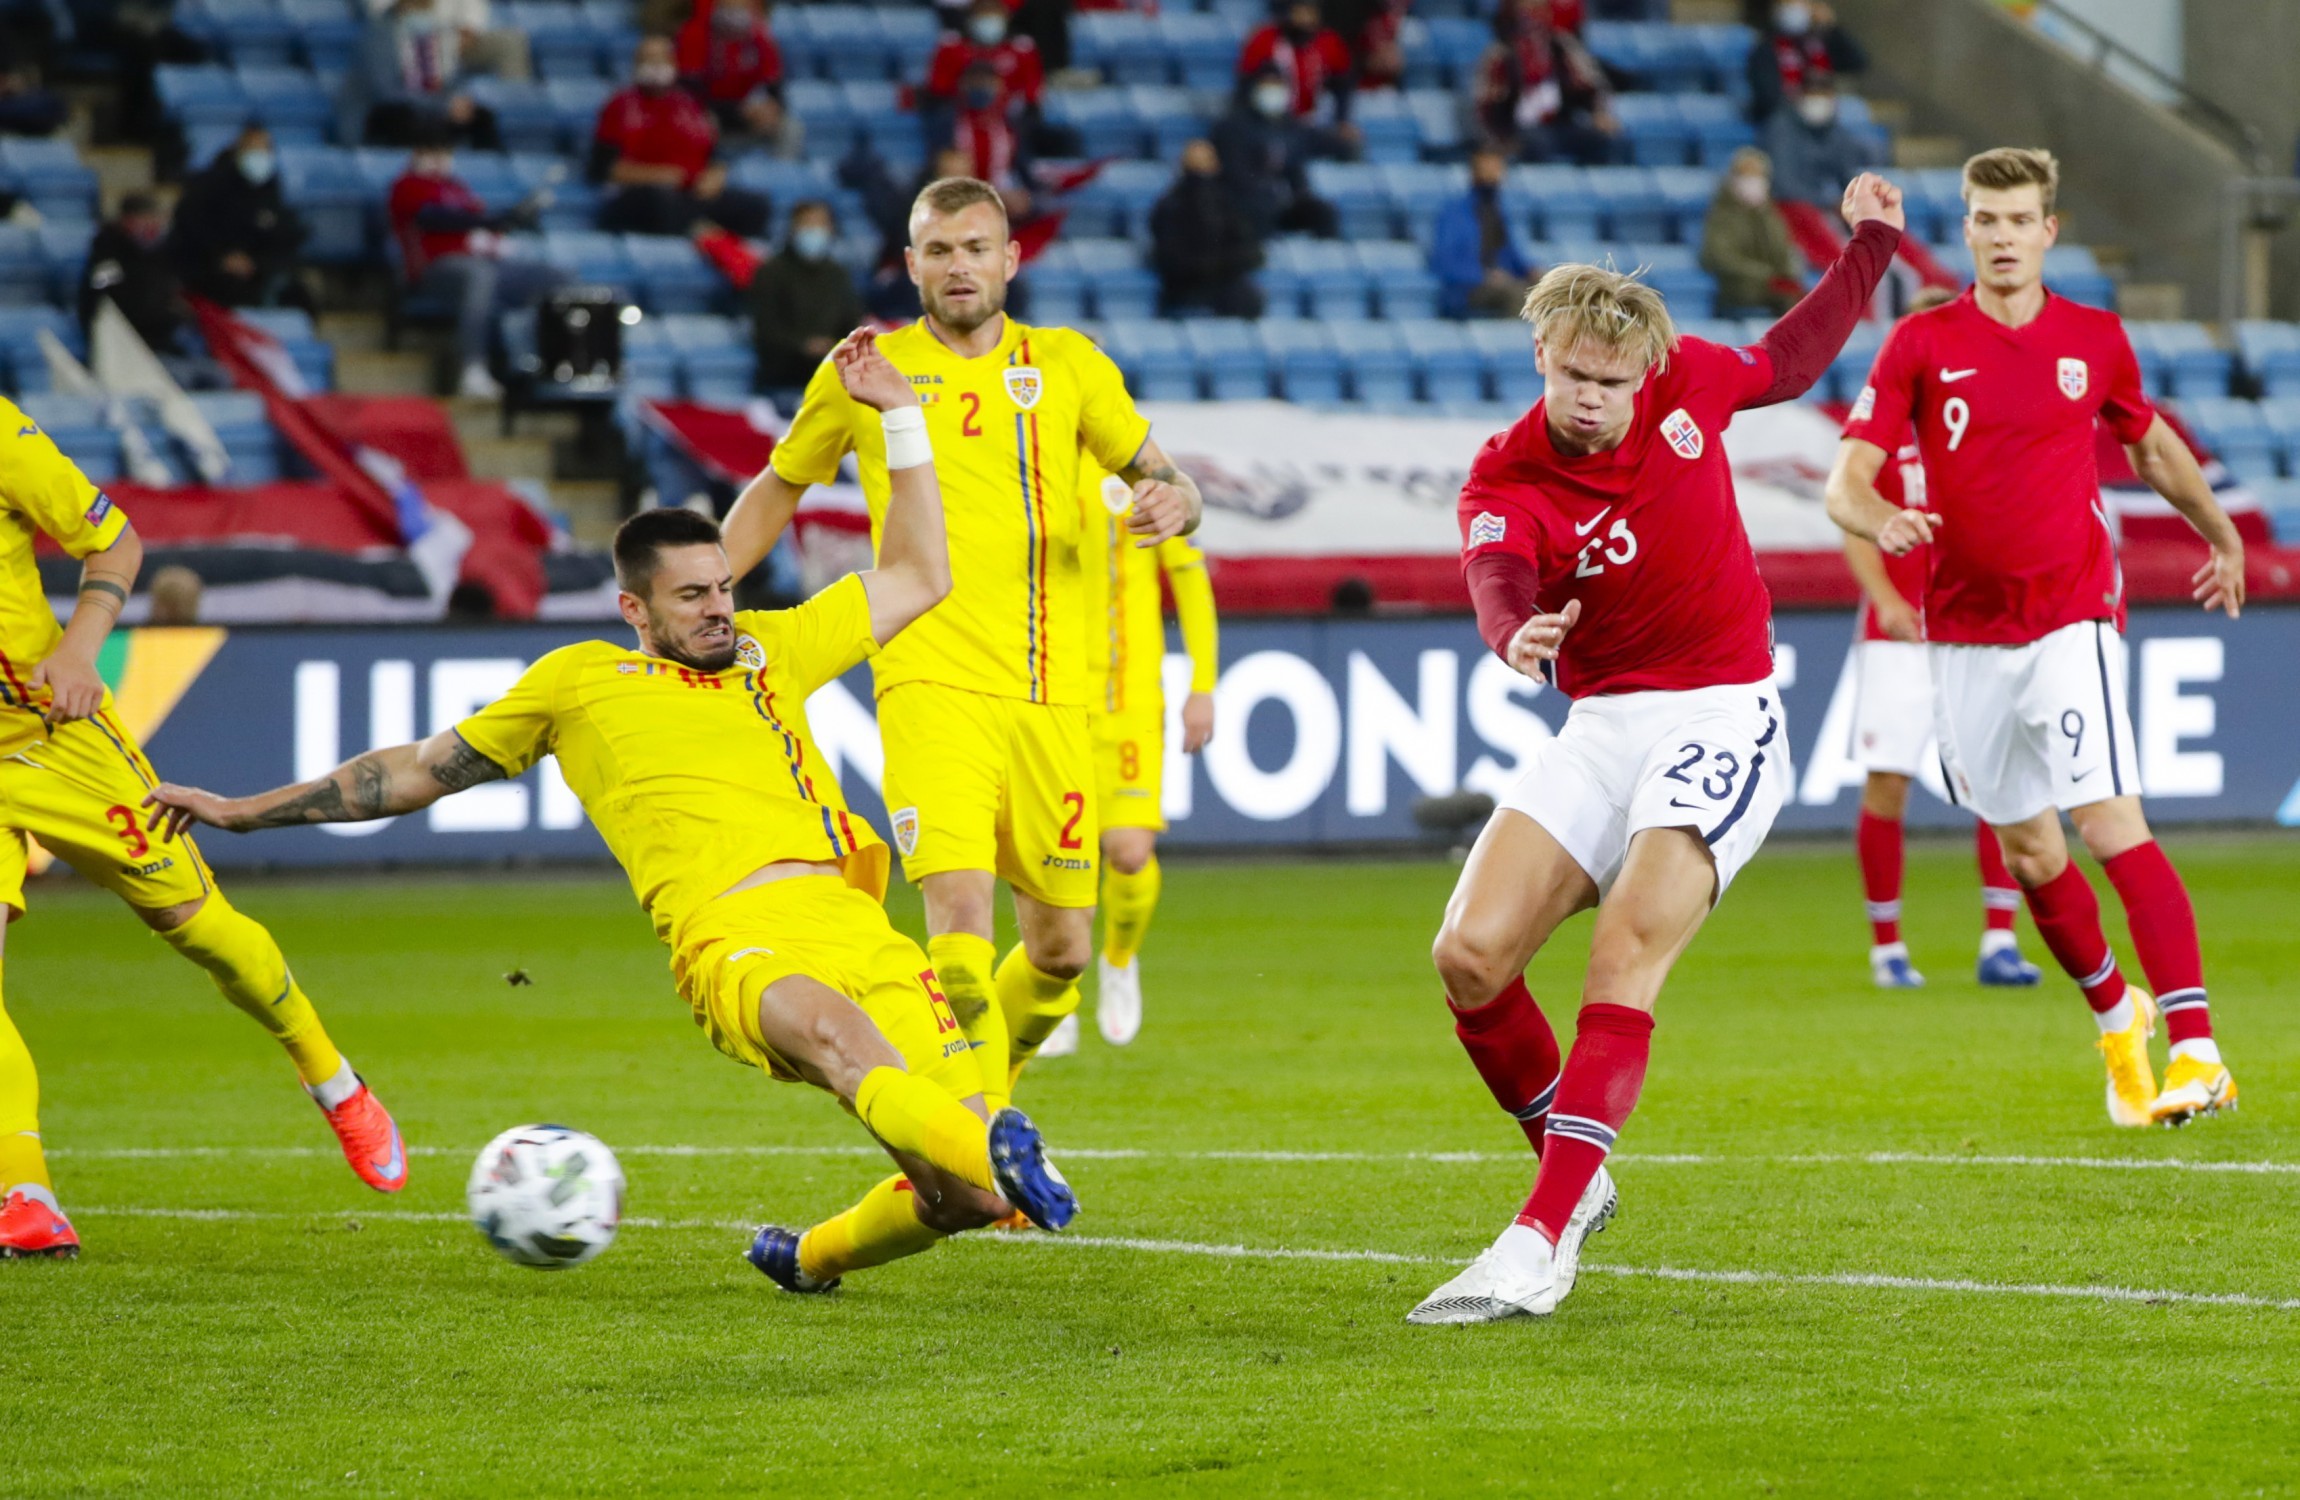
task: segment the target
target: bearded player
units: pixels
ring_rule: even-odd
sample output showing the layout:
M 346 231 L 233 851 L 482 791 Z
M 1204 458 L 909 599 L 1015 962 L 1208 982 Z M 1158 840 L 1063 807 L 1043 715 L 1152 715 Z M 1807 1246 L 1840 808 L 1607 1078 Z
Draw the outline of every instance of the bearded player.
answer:
M 2008 148 L 1978 154 L 1964 166 L 1965 236 L 1979 274 L 1976 285 L 1947 306 L 1906 319 L 1889 335 L 1850 419 L 1828 489 L 1828 511 L 1842 528 L 1896 555 L 1930 542 L 1933 556 L 1923 607 L 1940 747 L 1954 797 L 1994 827 L 2048 949 L 2081 989 L 2094 1016 L 2107 1069 L 2106 1109 L 2116 1125 L 2175 1124 L 2234 1105 L 2238 1090 L 2212 1035 L 2195 918 L 2186 890 L 2142 815 L 2127 694 L 2121 574 L 2097 476 L 2095 420 L 2127 447 L 2134 470 L 2206 540 L 2212 554 L 2194 575 L 2194 598 L 2235 617 L 2245 594 L 2245 548 L 2183 439 L 2151 406 L 2119 318 L 2050 294 L 2041 281 L 2044 256 L 2057 237 L 2057 164 L 2048 152 Z M 2134 945 L 2156 997 L 2125 981 L 2108 947 L 2094 890 L 2069 855 L 2059 815 L 2065 810 L 2123 900 Z M 1897 508 L 1877 492 L 1879 471 L 1912 423 L 1927 482 L 1924 509 Z M 2172 1046 L 2164 1087 L 2157 1090 L 2147 1044 L 2161 1010 Z
M 1573 1286 L 1583 1242 L 1610 1219 L 1618 1198 L 1603 1164 L 1643 1085 L 1658 993 L 1672 966 L 1769 829 L 1786 793 L 1784 718 L 1772 663 L 1770 605 L 1739 510 L 1722 434 L 1736 411 L 1793 398 L 1811 387 L 1841 349 L 1897 250 L 1903 220 L 1900 190 L 1866 173 L 1849 184 L 1841 206 L 1854 234 L 1816 288 L 1752 347 L 1735 349 L 1677 336 L 1659 293 L 1627 276 L 1585 265 L 1558 266 L 1536 283 L 1525 303 L 1545 396 L 1478 454 L 1460 499 L 1465 572 L 1485 641 L 1528 677 L 1550 672 L 1573 703 L 1561 732 L 1535 750 L 1470 853 L 1432 953 L 1461 1039 L 1498 1102 L 1519 1121 L 1542 1156 L 1530 1199 L 1491 1247 L 1408 1315 L 1416 1323 L 1477 1323 L 1551 1312 Z M 1570 915 L 1597 909 L 1575 1041 L 1567 1060 L 1523 980 L 1526 965 Z
M 1855 649 L 1854 754 L 1867 771 L 1857 823 L 1856 848 L 1872 936 L 1870 964 L 1874 985 L 1884 989 L 1921 988 L 1925 979 L 1914 967 L 1900 929 L 1904 850 L 1904 817 L 1912 781 L 1935 750 L 1932 682 L 1923 643 L 1922 594 L 1930 560 L 1925 547 L 1892 558 L 1861 537 L 1846 535 L 1843 550 L 1863 593 Z M 2021 899 L 1993 830 L 1976 819 L 1974 844 L 1981 877 L 1984 922 L 1975 976 L 1983 986 L 2035 986 L 2042 972 L 2020 954 L 2013 927 Z M 1877 474 L 1877 491 L 1893 504 L 1925 507 L 1924 470 L 1912 436 Z M 1911 302 L 1912 314 L 1945 304 L 1954 295 L 1942 288 L 1926 288 Z
M 280 1041 L 308 1094 L 324 1112 L 357 1176 L 376 1191 L 397 1192 L 405 1183 L 406 1153 L 389 1114 L 336 1048 L 268 930 L 230 905 L 191 841 L 155 848 L 134 810 L 159 780 L 141 749 L 119 721 L 95 660 L 142 567 L 143 545 L 131 522 L 15 406 L 0 400 L 0 464 L 0 897 L 10 923 L 26 915 L 27 835 L 118 896 L 172 949 L 206 970 L 227 999 Z M 54 1194 L 38 1126 L 38 1083 L 31 1055 L 4 1009 L 0 1009 L 0 1257 L 76 1257 L 81 1243 Z M 71 624 L 60 629 L 43 593 L 33 542 L 43 532 L 84 564 Z
M 1079 467 L 1082 453 L 1132 486 L 1128 531 L 1146 548 L 1195 528 L 1202 508 L 1198 491 L 1153 441 L 1116 368 L 1089 339 L 1069 329 L 1029 327 L 1006 316 L 1003 304 L 1020 260 L 997 189 L 969 177 L 931 182 L 914 201 L 906 259 L 926 316 L 880 340 L 880 349 L 920 395 L 948 502 L 952 595 L 873 662 L 889 822 L 908 877 L 922 888 L 934 967 L 978 1054 L 992 1099 L 1078 1002 L 1075 982 L 1091 959 L 1099 835 L 1087 703 Z M 727 552 L 739 575 L 763 559 L 810 485 L 831 482 L 851 451 L 878 530 L 889 502 L 882 443 L 875 418 L 847 394 L 828 365 L 817 372 L 790 427 L 727 519 Z M 1021 943 L 994 967 L 994 883 L 1003 877 L 1012 889 Z
M 888 498 L 874 570 L 844 578 L 793 610 L 736 613 L 732 570 L 711 521 L 679 508 L 645 511 L 622 526 L 614 543 L 621 613 L 637 635 L 636 649 L 593 640 L 543 656 L 495 703 L 426 741 L 367 753 L 317 780 L 238 799 L 167 785 L 153 793 L 154 825 L 170 836 L 191 819 L 236 831 L 401 816 L 469 786 L 517 775 L 552 754 L 674 954 L 673 980 L 712 1042 L 736 1060 L 833 1092 L 901 1166 L 851 1209 L 801 1235 L 772 1225 L 758 1230 L 747 1257 L 787 1292 L 828 1292 L 844 1272 L 884 1263 L 1019 1210 L 1050 1231 L 1070 1221 L 1076 1203 L 1019 1110 L 986 1111 L 976 1060 L 916 944 L 893 930 L 882 907 L 887 851 L 866 822 L 852 815 L 808 731 L 807 696 L 891 640 L 946 595 L 950 581 L 933 456 L 916 396 L 863 332 L 844 340 L 829 361 L 841 388 L 880 422 Z

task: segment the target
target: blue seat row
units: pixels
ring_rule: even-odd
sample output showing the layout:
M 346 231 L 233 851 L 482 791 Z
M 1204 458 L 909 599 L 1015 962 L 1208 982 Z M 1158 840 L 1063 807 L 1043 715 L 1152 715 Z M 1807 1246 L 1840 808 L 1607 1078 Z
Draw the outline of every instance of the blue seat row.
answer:
M 352 66 L 361 48 L 369 6 L 362 0 L 181 0 L 174 10 L 174 23 L 241 68 L 269 69 L 308 68 L 335 75 Z M 502 0 L 494 8 L 495 25 L 527 35 L 535 68 L 539 76 L 618 76 L 625 72 L 639 35 L 633 6 L 624 0 L 560 0 L 556 3 Z
M 189 398 L 211 425 L 230 458 L 223 483 L 253 484 L 273 481 L 300 468 L 266 415 L 262 397 L 250 392 L 199 392 Z M 104 404 L 81 396 L 41 390 L 20 396 L 20 407 L 93 482 L 104 483 L 126 476 L 121 434 L 109 422 Z M 198 482 L 201 478 L 190 450 L 165 430 L 150 402 L 138 399 L 126 402 L 127 412 L 174 483 Z
M 1500 321 L 1464 323 L 1431 319 L 1380 322 L 1273 317 L 1260 320 L 1119 320 L 1102 325 L 1103 342 L 1138 397 L 1147 400 L 1237 400 L 1277 398 L 1306 403 L 1513 403 L 1521 409 L 1541 393 L 1529 338 L 1522 325 Z
M 2300 476 L 2300 397 L 2279 397 L 2259 402 L 2217 396 L 2182 399 L 2176 408 L 2196 436 L 2240 478 L 2257 481 Z
M 1564 164 L 1514 167 L 1503 185 L 1502 209 L 1514 229 L 1528 237 L 1578 241 L 1596 239 L 1696 245 L 1717 180 L 1714 172 L 1688 167 L 1624 167 L 1582 168 Z M 1434 163 L 1318 163 L 1308 168 L 1312 189 L 1336 205 L 1345 236 L 1428 238 L 1439 210 L 1468 191 L 1467 169 Z

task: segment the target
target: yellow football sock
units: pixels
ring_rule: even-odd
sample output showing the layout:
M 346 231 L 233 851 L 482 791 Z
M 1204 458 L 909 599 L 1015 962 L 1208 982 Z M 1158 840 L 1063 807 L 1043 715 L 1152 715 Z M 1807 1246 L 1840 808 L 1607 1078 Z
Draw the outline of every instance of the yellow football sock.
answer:
M 970 933 L 956 932 L 931 937 L 926 948 L 948 1002 L 972 1045 L 982 1075 L 985 1101 L 993 1114 L 1009 1102 L 1005 1081 L 1008 1075 L 1010 1039 L 1005 1017 L 998 1000 L 993 978 L 995 949 L 989 940 Z
M 881 1181 L 854 1206 L 807 1231 L 799 1243 L 798 1258 L 803 1273 L 818 1281 L 827 1281 L 851 1271 L 873 1267 L 922 1252 L 946 1236 L 927 1226 L 918 1218 L 916 1193 L 907 1178 L 899 1174 Z
M 305 1084 L 316 1086 L 336 1077 L 345 1062 L 327 1034 L 307 996 L 296 983 L 275 940 L 263 926 L 237 911 L 219 891 L 211 893 L 191 919 L 159 935 L 180 953 L 209 972 L 224 996 L 280 1040 Z
M 988 1125 L 938 1084 L 891 1066 L 879 1066 L 866 1075 L 856 1092 L 853 1108 L 864 1124 L 888 1146 L 917 1157 L 986 1191 L 997 1191 L 989 1165 Z
M 1011 1038 L 1010 1088 L 1050 1034 L 1079 1007 L 1080 997 L 1074 980 L 1048 975 L 1030 963 L 1023 947 L 1018 943 L 1001 963 L 996 974 L 997 992 Z
M 4 1007 L 0 1005 L 0 1198 L 15 1187 L 28 1185 L 52 1192 L 38 1128 L 38 1083 L 32 1057 Z
M 1113 966 L 1123 968 L 1131 964 L 1142 947 L 1162 889 L 1162 872 L 1154 856 L 1137 873 L 1125 873 L 1106 863 L 1101 902 L 1104 914 L 1104 958 Z

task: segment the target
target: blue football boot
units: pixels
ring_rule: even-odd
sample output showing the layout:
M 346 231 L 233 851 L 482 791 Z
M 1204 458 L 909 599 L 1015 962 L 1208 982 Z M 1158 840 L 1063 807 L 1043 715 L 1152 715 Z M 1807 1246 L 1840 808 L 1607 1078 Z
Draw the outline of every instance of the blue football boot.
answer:
M 840 1277 L 821 1283 L 803 1272 L 799 1260 L 800 1232 L 771 1225 L 759 1227 L 745 1256 L 746 1260 L 787 1292 L 795 1294 L 822 1294 L 835 1290 L 840 1284 Z
M 1977 977 L 1980 985 L 2001 987 L 2032 987 L 2041 983 L 2041 969 L 2028 961 L 2013 943 L 2003 943 L 1981 953 L 1977 965 Z
M 1001 1110 L 989 1121 L 989 1153 L 994 1179 L 1003 1197 L 1043 1231 L 1058 1232 L 1071 1222 L 1079 1207 L 1067 1181 L 1047 1157 L 1038 1129 L 1020 1110 L 1010 1107 Z
M 1880 989 L 1911 989 L 1923 987 L 1926 979 L 1911 965 L 1905 943 L 1896 942 L 1872 947 L 1870 957 L 1873 982 Z

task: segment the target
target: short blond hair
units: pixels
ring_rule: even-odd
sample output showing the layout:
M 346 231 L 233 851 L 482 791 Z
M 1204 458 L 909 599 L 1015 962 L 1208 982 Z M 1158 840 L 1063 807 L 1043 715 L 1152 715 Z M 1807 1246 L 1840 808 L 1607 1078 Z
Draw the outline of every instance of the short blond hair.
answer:
M 1963 167 L 1961 194 L 1968 206 L 1974 189 L 2005 190 L 2033 184 L 2039 190 L 2043 213 L 2050 217 L 2055 211 L 2059 173 L 2057 160 L 2051 152 L 2040 148 L 2001 147 L 1982 152 L 1970 158 Z
M 940 216 L 955 214 L 977 204 L 986 203 L 998 209 L 1002 222 L 1006 217 L 1005 203 L 997 188 L 986 181 L 974 177 L 953 176 L 934 180 L 921 189 L 914 200 L 910 216 L 914 220 L 922 211 Z
M 1626 352 L 1641 359 L 1647 370 L 1664 368 L 1678 337 L 1661 293 L 1628 273 L 1586 264 L 1558 265 L 1544 274 L 1527 293 L 1519 316 L 1531 325 L 1537 343 L 1559 356 L 1585 344 Z

